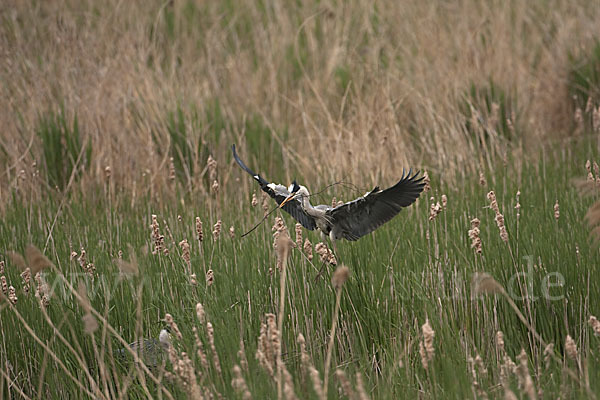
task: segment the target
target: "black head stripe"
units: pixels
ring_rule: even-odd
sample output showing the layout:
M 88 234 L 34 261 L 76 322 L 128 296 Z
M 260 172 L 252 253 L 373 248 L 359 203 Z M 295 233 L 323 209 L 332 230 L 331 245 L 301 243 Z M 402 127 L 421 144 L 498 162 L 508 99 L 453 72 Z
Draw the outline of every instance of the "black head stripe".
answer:
M 300 187 L 295 180 L 292 183 L 292 193 L 297 193 L 300 188 Z

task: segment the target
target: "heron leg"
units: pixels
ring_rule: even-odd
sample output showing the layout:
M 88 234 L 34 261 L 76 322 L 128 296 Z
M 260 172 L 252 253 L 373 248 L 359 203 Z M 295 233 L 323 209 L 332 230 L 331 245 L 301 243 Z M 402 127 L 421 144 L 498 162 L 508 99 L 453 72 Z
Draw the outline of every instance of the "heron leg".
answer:
M 315 277 L 314 282 L 316 283 L 320 278 L 325 270 L 326 264 L 323 260 L 322 263 L 321 267 L 319 271 Z
M 335 258 L 336 262 L 339 260 L 338 255 L 336 243 L 336 240 L 332 230 L 328 236 L 331 243 L 332 250 L 334 258 Z

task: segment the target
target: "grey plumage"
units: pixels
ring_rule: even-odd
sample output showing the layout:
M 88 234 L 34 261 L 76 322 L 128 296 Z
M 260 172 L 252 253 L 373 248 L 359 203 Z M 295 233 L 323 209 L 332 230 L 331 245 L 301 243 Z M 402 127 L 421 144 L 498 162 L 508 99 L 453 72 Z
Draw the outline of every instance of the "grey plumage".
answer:
M 299 185 L 294 181 L 290 187 L 270 183 L 251 170 L 239 159 L 234 145 L 232 149 L 234 158 L 241 168 L 250 174 L 260 185 L 262 190 L 269 194 L 280 206 L 284 210 L 290 214 L 306 228 L 310 230 L 318 229 L 333 240 L 343 239 L 354 241 L 371 232 L 390 220 L 400 212 L 402 208 L 410 206 L 420 195 L 425 185 L 423 177 L 417 172 L 413 174 L 411 169 L 407 174 L 403 173 L 402 177 L 395 185 L 383 190 L 378 187 L 356 199 L 336 207 L 325 205 L 312 206 L 309 201 L 310 195 L 306 187 Z
M 130 349 L 135 352 L 145 365 L 149 367 L 156 367 L 161 364 L 161 363 L 164 358 L 169 345 L 169 335 L 167 331 L 163 329 L 160 333 L 158 339 L 153 338 L 145 339 L 140 339 L 137 341 L 129 344 Z M 130 352 L 124 348 L 115 350 L 117 357 L 123 361 L 133 358 Z

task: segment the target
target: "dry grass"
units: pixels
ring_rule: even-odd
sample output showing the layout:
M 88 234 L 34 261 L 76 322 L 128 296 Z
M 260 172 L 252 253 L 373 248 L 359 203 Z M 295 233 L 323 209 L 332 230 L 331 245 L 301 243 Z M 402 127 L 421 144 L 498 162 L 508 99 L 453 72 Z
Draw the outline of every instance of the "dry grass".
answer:
M 35 134 L 41 116 L 64 107 L 68 121 L 76 115 L 82 137 L 93 144 L 92 161 L 83 181 L 103 183 L 107 175 L 117 187 L 140 193 L 167 185 L 183 148 L 169 136 L 169 114 L 181 109 L 190 150 L 188 170 L 182 167 L 180 178 L 185 188 L 206 193 L 214 180 L 202 179 L 209 154 L 226 168 L 231 143 L 236 143 L 261 160 L 258 164 L 265 172 L 286 171 L 273 178 L 290 180 L 295 170 L 307 178 L 330 182 L 340 178 L 380 181 L 398 176 L 398 165 L 429 165 L 433 171 L 451 171 L 457 166 L 476 171 L 510 148 L 531 148 L 545 139 L 562 138 L 573 130 L 573 105 L 567 91 L 568 53 L 581 54 L 600 36 L 600 9 L 588 1 L 526 2 L 483 2 L 468 0 L 455 4 L 404 1 L 290 4 L 263 5 L 250 1 L 231 3 L 190 1 L 81 3 L 68 0 L 47 2 L 11 2 L 0 14 L 0 82 L 4 94 L 0 99 L 2 185 L 26 185 L 18 180 L 44 170 L 40 140 Z M 484 88 L 491 81 L 514 99 L 504 115 L 493 115 L 476 99 L 466 97 L 472 85 Z M 488 125 L 490 119 L 511 119 L 520 136 L 510 140 Z M 466 128 L 470 119 L 478 120 L 476 127 Z M 471 112 L 463 112 L 465 102 L 471 102 Z M 220 184 L 227 184 L 228 171 Z

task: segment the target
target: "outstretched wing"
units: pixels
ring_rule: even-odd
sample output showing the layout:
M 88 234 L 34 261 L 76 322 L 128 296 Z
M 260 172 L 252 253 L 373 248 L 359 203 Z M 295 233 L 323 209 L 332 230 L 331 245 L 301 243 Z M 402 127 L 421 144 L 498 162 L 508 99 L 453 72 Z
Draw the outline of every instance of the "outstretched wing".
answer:
M 418 177 L 419 171 L 412 176 L 412 170 L 401 178 L 397 184 L 385 190 L 381 190 L 377 187 L 364 196 L 335 208 L 331 209 L 328 213 L 331 217 L 332 224 L 338 235 L 348 240 L 354 241 L 378 228 L 398 214 L 404 208 L 415 202 L 424 188 L 423 177 Z
M 275 200 L 279 205 L 291 194 L 284 185 L 270 183 L 259 175 L 247 167 L 237 154 L 235 145 L 232 145 L 233 156 L 238 165 L 255 179 L 259 184 L 262 190 Z M 316 229 L 316 223 L 313 217 L 310 216 L 304 212 L 299 201 L 295 199 L 288 202 L 281 208 L 288 213 L 307 229 L 312 230 Z

